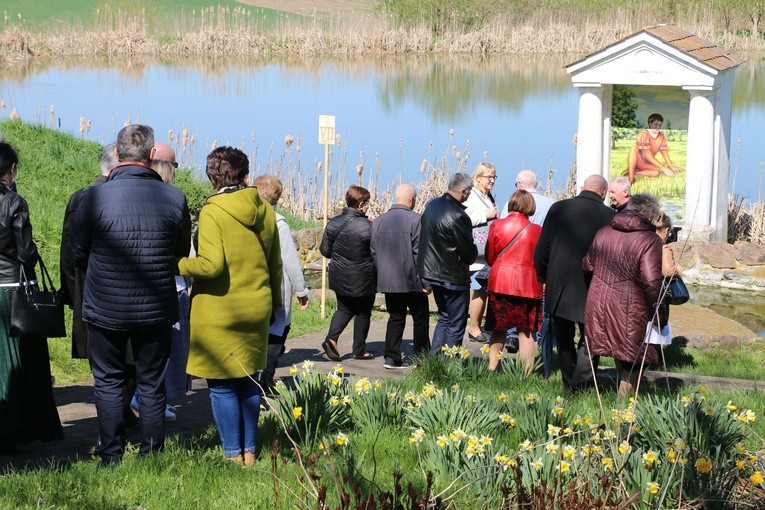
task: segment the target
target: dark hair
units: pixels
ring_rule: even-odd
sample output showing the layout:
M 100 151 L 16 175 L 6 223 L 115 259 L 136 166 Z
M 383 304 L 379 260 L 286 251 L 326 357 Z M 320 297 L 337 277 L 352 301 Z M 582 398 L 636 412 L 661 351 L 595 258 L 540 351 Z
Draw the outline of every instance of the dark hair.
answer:
M 369 191 L 365 188 L 360 186 L 352 185 L 348 188 L 345 197 L 346 206 L 354 208 L 358 208 L 361 203 L 368 202 L 371 196 Z
M 232 186 L 243 185 L 249 172 L 249 160 L 247 156 L 243 151 L 227 146 L 215 148 L 207 157 L 206 174 L 216 191 L 228 186 Z
M 668 230 L 672 228 L 672 220 L 667 214 L 662 212 L 660 217 L 655 224 L 656 229 L 668 229 Z
M 149 163 L 149 154 L 154 144 L 154 130 L 149 126 L 137 124 L 131 124 L 120 130 L 117 136 L 116 146 L 117 148 L 117 156 L 120 162 L 128 162 L 132 161 L 136 162 Z
M 0 178 L 5 176 L 9 173 L 12 166 L 18 163 L 18 156 L 14 148 L 9 144 L 4 142 L 0 142 Z
M 518 190 L 513 193 L 509 200 L 508 207 L 508 212 L 518 212 L 528 216 L 530 216 L 534 214 L 536 210 L 536 204 L 532 194 L 524 190 Z
M 648 119 L 648 123 L 649 127 L 652 122 L 657 120 L 663 123 L 664 121 L 663 117 L 661 114 L 657 113 L 653 113 L 649 115 Z
M 625 210 L 632 211 L 642 217 L 649 222 L 654 225 L 658 222 L 662 214 L 658 198 L 648 193 L 642 193 L 633 195 L 627 204 Z

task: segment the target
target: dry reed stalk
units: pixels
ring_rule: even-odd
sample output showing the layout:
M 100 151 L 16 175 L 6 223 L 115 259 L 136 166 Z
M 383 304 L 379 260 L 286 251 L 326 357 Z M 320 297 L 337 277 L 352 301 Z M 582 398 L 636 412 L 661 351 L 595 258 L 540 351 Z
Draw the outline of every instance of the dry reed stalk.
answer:
M 9 19 L 5 22 L 0 33 L 0 63 L 29 61 L 33 56 L 96 55 L 207 55 L 211 56 L 324 55 L 368 55 L 372 54 L 453 53 L 495 54 L 506 53 L 588 53 L 608 45 L 646 26 L 666 21 L 673 22 L 727 49 L 765 51 L 765 39 L 738 33 L 735 29 L 719 30 L 718 16 L 704 5 L 694 5 L 674 15 L 674 19 L 660 18 L 664 13 L 656 13 L 652 5 L 631 5 L 610 9 L 608 13 L 575 16 L 573 11 L 540 9 L 524 21 L 505 14 L 487 22 L 478 30 L 466 31 L 457 25 L 444 27 L 445 32 L 438 38 L 433 38 L 432 27 L 425 23 L 409 28 L 398 27 L 382 18 L 361 15 L 351 19 L 281 16 L 274 28 L 264 29 L 261 20 L 247 8 L 207 8 L 161 22 L 145 12 L 129 13 L 107 8 L 99 12 L 95 28 L 70 25 L 54 31 L 33 34 Z

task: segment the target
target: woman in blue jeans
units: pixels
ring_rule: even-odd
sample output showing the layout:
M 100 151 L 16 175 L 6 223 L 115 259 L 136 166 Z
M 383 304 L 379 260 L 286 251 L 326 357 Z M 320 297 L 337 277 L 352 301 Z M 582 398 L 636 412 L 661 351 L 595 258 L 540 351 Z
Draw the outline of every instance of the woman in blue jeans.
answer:
M 256 438 L 260 407 L 260 397 L 254 375 L 266 365 L 269 326 L 273 309 L 281 305 L 282 260 L 275 213 L 272 207 L 260 197 L 256 188 L 245 186 L 249 168 L 248 158 L 241 150 L 220 146 L 207 157 L 207 174 L 217 192 L 200 211 L 196 258 L 184 258 L 179 261 L 180 275 L 194 277 L 191 301 L 189 355 L 186 372 L 207 379 L 213 413 L 222 443 L 224 458 L 241 464 L 252 465 L 255 461 Z

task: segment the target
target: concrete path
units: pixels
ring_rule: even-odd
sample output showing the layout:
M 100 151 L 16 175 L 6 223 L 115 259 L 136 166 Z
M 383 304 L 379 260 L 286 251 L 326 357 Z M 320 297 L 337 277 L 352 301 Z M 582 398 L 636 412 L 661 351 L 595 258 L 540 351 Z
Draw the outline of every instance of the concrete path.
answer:
M 88 458 L 98 434 L 98 424 L 93 400 L 92 381 L 53 388 L 66 439 L 44 445 L 38 442 L 20 446 L 11 453 L 0 454 L 0 472 L 8 468 L 47 466 L 51 460 L 66 463 L 81 458 Z M 351 342 L 351 333 L 348 329 L 341 337 L 338 346 L 346 374 L 368 377 L 372 379 L 406 376 L 413 368 L 386 370 L 383 366 L 385 320 L 372 321 L 366 348 L 378 356 L 373 360 L 354 360 L 350 354 Z M 193 380 L 192 389 L 181 402 L 176 403 L 178 420 L 167 424 L 167 435 L 181 434 L 187 435 L 200 433 L 213 423 L 207 388 L 203 380 Z M 287 341 L 288 350 L 280 361 L 280 367 L 277 371 L 277 377 L 289 377 L 289 366 L 308 360 L 313 361 L 317 370 L 327 372 L 338 363 L 327 360 L 321 347 L 325 332 L 321 331 Z M 669 376 L 671 385 L 683 384 L 734 387 L 746 387 L 762 389 L 765 382 L 738 380 L 677 374 L 665 374 L 651 370 L 645 377 L 653 379 Z M 466 340 L 464 344 L 474 356 L 480 356 L 481 345 Z M 407 324 L 404 336 L 404 348 L 407 353 L 411 346 L 411 324 Z M 607 379 L 616 379 L 612 369 L 601 369 L 598 376 Z M 553 377 L 559 377 L 558 373 L 553 373 Z

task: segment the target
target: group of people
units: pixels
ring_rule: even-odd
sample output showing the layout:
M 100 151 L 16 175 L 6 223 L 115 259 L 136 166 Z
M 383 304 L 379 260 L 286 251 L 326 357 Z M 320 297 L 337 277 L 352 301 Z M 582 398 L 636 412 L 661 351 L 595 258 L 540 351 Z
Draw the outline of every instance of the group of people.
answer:
M 383 292 L 389 316 L 385 340 L 384 367 L 403 367 L 401 344 L 407 309 L 413 318 L 413 354 L 438 353 L 445 347 L 461 346 L 466 333 L 469 340 L 489 344 L 489 370 L 496 371 L 503 349 L 516 351 L 527 374 L 535 367 L 538 332 L 548 326 L 556 346 L 564 386 L 575 393 L 592 383 L 599 356 L 614 357 L 620 374 L 619 392 L 625 394 L 633 389 L 644 365 L 658 362 L 655 349 L 645 343 L 647 327 L 652 321 L 661 329 L 668 321 L 668 308 L 661 299 L 666 280 L 682 272 L 666 242 L 672 224 L 655 197 L 647 194 L 631 195 L 631 183 L 627 175 L 608 181 L 600 175 L 588 176 L 578 196 L 557 202 L 538 192 L 535 173 L 526 169 L 516 175 L 516 190 L 499 210 L 492 192 L 498 176 L 495 165 L 482 161 L 471 176 L 461 172 L 452 175 L 445 193 L 427 203 L 421 216 L 413 211 L 417 191 L 407 183 L 397 187 L 395 205 L 372 222 L 366 215 L 370 195 L 367 189 L 351 185 L 346 195 L 346 208 L 328 222 L 321 244 L 321 253 L 329 259 L 329 284 L 338 296 L 338 307 L 322 346 L 328 358 L 339 361 L 338 337 L 353 318 L 353 358 L 363 360 L 375 358 L 365 347 L 375 292 Z M 428 305 L 430 293 L 438 311 L 432 339 L 428 338 Z
M 305 310 L 309 293 L 288 225 L 274 209 L 284 188 L 278 178 L 266 175 L 249 182 L 249 161 L 245 153 L 232 147 L 218 147 L 207 156 L 206 173 L 215 191 L 200 211 L 196 239 L 192 248 L 191 218 L 183 192 L 172 185 L 177 165 L 172 147 L 155 139 L 151 126 L 129 124 L 102 153 L 101 177 L 72 196 L 66 208 L 61 247 L 62 292 L 74 312 L 72 356 L 90 360 L 99 428 L 96 451 L 105 467 L 121 462 L 128 437 L 139 429 L 141 457 L 164 448 L 165 422 L 176 418 L 169 402 L 186 394 L 192 375 L 206 380 L 225 459 L 247 465 L 254 463 L 261 394 L 273 386 L 277 362 L 290 329 L 293 292 Z M 330 220 L 321 238 L 321 254 L 330 259 L 329 284 L 338 299 L 322 348 L 328 358 L 340 361 L 339 337 L 353 319 L 352 357 L 362 361 L 376 358 L 366 345 L 375 294 L 383 293 L 388 314 L 383 365 L 391 370 L 405 366 L 401 345 L 407 312 L 413 317 L 413 354 L 440 353 L 443 347 L 461 346 L 466 333 L 471 341 L 489 343 L 489 370 L 497 370 L 501 352 L 512 339 L 527 373 L 534 368 L 537 332 L 548 322 L 557 346 L 563 383 L 574 392 L 590 383 L 600 354 L 616 358 L 624 392 L 631 390 L 644 363 L 656 363 L 656 354 L 643 343 L 647 322 L 667 322 L 668 310 L 659 300 L 664 280 L 680 273 L 669 247 L 662 247 L 672 224 L 651 195 L 630 195 L 629 176 L 609 182 L 597 174 L 587 178 L 579 196 L 556 202 L 538 192 L 535 173 L 525 170 L 516 175 L 515 191 L 500 209 L 492 193 L 497 179 L 496 167 L 483 161 L 471 176 L 459 171 L 450 178 L 445 194 L 429 201 L 421 215 L 414 211 L 418 193 L 412 184 L 399 184 L 392 208 L 371 222 L 367 215 L 371 194 L 362 186 L 349 186 L 342 212 Z M 61 439 L 62 430 L 53 399 L 46 339 L 15 338 L 9 334 L 10 294 L 19 284 L 20 267 L 31 276 L 38 260 L 27 204 L 14 188 L 19 158 L 10 144 L 0 143 L 0 335 L 0 449 L 31 441 Z M 438 316 L 431 340 L 429 333 L 429 298 L 435 301 Z M 614 207 L 604 204 L 608 193 Z
M 170 145 L 155 141 L 152 127 L 132 124 L 119 131 L 116 142 L 103 148 L 100 175 L 91 186 L 76 192 L 68 201 L 62 233 L 61 254 L 62 295 L 73 310 L 72 356 L 89 360 L 94 379 L 94 397 L 100 427 L 96 450 L 104 467 L 121 462 L 128 437 L 138 430 L 141 457 L 163 449 L 166 422 L 175 419 L 174 409 L 166 402 L 186 395 L 192 375 L 206 380 L 225 458 L 241 464 L 254 464 L 261 393 L 273 382 L 274 369 L 290 328 L 292 291 L 296 293 L 302 309 L 308 305 L 308 291 L 288 225 L 273 207 L 282 193 L 282 183 L 275 176 L 259 176 L 254 187 L 248 181 L 250 163 L 245 153 L 232 147 L 218 147 L 207 156 L 206 172 L 215 191 L 201 210 L 194 248 L 191 241 L 191 218 L 183 192 L 172 185 L 178 163 Z M 38 258 L 26 202 L 13 188 L 19 158 L 11 146 L 0 142 L 0 221 L 6 225 L 0 234 L 0 382 L 0 449 L 32 441 L 61 439 L 62 430 L 53 398 L 46 339 L 13 338 L 9 330 L 10 294 L 19 284 L 20 266 L 31 276 Z

